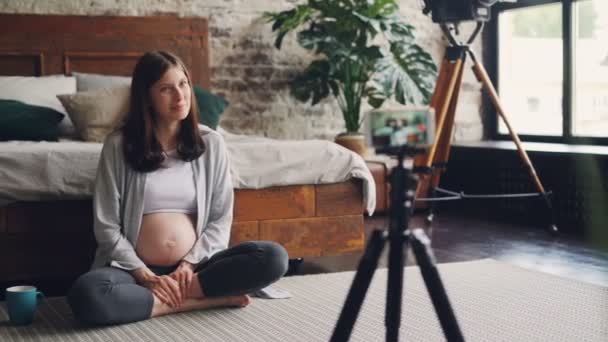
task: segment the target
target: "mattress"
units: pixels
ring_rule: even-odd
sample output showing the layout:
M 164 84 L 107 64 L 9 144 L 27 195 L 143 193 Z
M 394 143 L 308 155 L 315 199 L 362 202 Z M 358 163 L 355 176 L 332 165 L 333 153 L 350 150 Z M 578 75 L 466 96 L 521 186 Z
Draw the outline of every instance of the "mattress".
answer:
M 375 184 L 372 176 L 363 159 L 358 155 L 332 142 L 323 140 L 281 140 L 245 135 L 232 134 L 221 129 L 217 129 L 224 137 L 228 150 L 234 187 L 238 189 L 256 189 L 279 186 L 306 184 L 325 184 L 342 182 L 352 178 L 360 178 L 363 182 L 364 206 L 371 215 L 375 207 Z M 70 140 L 61 140 L 57 142 L 9 141 L 0 143 L 0 206 L 16 201 L 58 200 L 90 198 L 92 194 L 95 175 L 102 144 Z

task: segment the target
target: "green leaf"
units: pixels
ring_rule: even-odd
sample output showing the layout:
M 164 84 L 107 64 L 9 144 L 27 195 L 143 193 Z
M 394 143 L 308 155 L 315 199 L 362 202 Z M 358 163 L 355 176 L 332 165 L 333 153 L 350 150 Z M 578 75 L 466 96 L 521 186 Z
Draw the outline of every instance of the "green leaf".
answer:
M 405 92 L 403 88 L 403 83 L 406 83 L 404 82 L 396 82 L 395 85 L 395 98 L 398 102 L 403 104 L 407 102 L 405 98 Z
M 354 12 L 353 14 L 358 18 L 364 23 L 370 26 L 366 28 L 365 27 L 363 27 L 369 31 L 370 31 L 371 37 L 375 36 L 376 33 L 381 32 L 382 32 L 381 22 L 380 20 L 376 20 L 358 13 Z
M 358 51 L 360 55 L 369 60 L 370 60 L 374 61 L 384 57 L 384 55 L 381 50 L 379 46 L 370 46 L 362 49 Z
M 386 101 L 385 92 L 380 91 L 375 87 L 370 85 L 366 88 L 364 93 L 367 98 L 368 98 L 368 102 L 372 107 L 377 108 L 378 108 Z
M 414 40 L 414 28 L 410 25 L 400 22 L 394 22 L 390 24 L 390 30 L 386 30 L 387 38 L 390 42 L 410 42 Z
M 437 70 L 431 56 L 416 44 L 396 43 L 391 45 L 391 55 L 380 60 L 376 66 L 377 73 L 373 76 L 371 84 L 375 93 L 382 93 L 386 99 L 392 96 L 400 103 L 427 104 L 433 91 Z M 376 94 L 375 98 L 380 98 Z
M 275 40 L 274 46 L 278 49 L 280 49 L 282 44 L 282 42 L 284 38 L 287 33 L 288 32 L 280 32 L 277 36 Z
M 337 46 L 341 46 L 342 44 L 336 41 L 334 37 L 326 32 L 326 28 L 322 24 L 318 25 L 313 25 L 309 29 L 299 32 L 297 38 L 300 45 L 304 48 L 309 50 L 313 50 L 317 53 L 324 53 L 327 51 L 332 51 Z
M 289 32 L 297 28 L 304 23 L 312 19 L 313 11 L 308 5 L 299 5 L 294 9 L 276 13 L 266 12 L 262 16 L 269 22 L 273 22 L 272 29 L 273 32 L 278 31 L 276 40 L 275 41 L 275 48 L 280 49 L 284 36 Z
M 339 94 L 339 83 L 332 79 L 331 78 L 328 82 L 333 95 L 337 97 Z
M 357 1 L 360 3 L 357 9 L 361 14 L 371 18 L 384 17 L 389 15 L 393 13 L 398 10 L 398 6 L 394 0 L 377 0 L 373 1 Z
M 374 108 L 378 108 L 384 103 L 385 99 L 383 98 L 379 98 L 371 97 L 372 96 L 368 97 L 368 103 Z
M 304 72 L 296 77 L 291 84 L 291 94 L 297 99 L 303 102 L 306 102 L 312 98 L 313 105 L 329 95 L 330 84 L 328 84 L 329 80 L 329 63 L 325 60 L 318 60 L 312 62 L 304 71 Z
M 272 26 L 272 30 L 273 32 L 280 29 L 283 24 L 284 20 L 285 19 L 280 18 L 276 18 L 275 21 Z

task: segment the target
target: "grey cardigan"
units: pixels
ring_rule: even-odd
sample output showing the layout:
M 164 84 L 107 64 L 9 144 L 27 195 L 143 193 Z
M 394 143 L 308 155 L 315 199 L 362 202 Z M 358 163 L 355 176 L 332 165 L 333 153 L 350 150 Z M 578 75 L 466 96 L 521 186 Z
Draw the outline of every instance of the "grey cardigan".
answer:
M 103 146 L 96 176 L 93 200 L 94 224 L 94 232 L 98 245 L 92 268 L 111 266 L 130 271 L 145 266 L 144 262 L 139 258 L 135 250 L 138 239 L 143 212 L 143 196 L 147 173 L 138 172 L 128 166 L 124 157 L 121 132 L 115 132 L 107 137 Z M 197 193 L 197 212 L 196 233 L 197 239 L 193 247 L 183 259 L 195 264 L 205 260 L 217 252 L 227 248 L 232 223 L 234 195 L 227 152 L 224 140 L 218 133 L 202 125 L 201 134 L 207 150 L 198 158 L 191 162 Z

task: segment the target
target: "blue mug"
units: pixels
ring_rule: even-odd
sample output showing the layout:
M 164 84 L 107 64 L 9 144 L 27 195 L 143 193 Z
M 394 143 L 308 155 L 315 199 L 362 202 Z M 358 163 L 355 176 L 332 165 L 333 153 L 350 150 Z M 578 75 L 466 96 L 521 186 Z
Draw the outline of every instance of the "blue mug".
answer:
M 15 286 L 6 289 L 6 299 L 10 321 L 16 325 L 26 325 L 32 323 L 33 321 L 36 309 L 41 300 L 45 298 L 42 292 L 37 291 L 36 287 L 30 286 Z

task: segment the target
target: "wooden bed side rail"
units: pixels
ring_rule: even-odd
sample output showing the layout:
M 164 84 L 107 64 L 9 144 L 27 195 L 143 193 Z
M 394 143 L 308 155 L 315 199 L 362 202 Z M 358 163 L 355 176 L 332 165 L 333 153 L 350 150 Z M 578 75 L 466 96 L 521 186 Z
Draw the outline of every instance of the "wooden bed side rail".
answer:
M 249 240 L 270 240 L 282 244 L 288 251 L 291 258 L 336 255 L 361 251 L 364 244 L 362 187 L 361 181 L 355 180 L 336 184 L 276 187 L 257 190 L 235 190 L 235 212 L 230 245 Z M 88 271 L 95 250 L 95 242 L 92 230 L 92 206 L 90 200 L 71 201 L 17 202 L 0 208 L 0 281 L 74 275 Z

